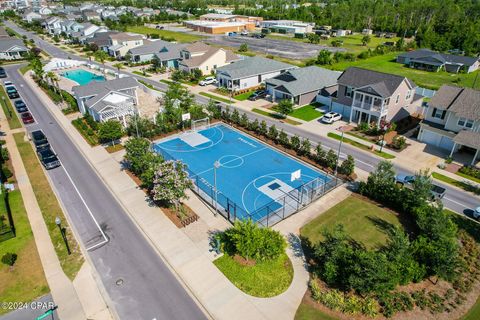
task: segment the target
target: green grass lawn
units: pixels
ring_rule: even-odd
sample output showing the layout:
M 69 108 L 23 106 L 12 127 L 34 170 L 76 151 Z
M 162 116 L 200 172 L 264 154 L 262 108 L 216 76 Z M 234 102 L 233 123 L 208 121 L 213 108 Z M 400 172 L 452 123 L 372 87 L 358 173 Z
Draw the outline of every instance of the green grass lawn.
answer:
M 413 69 L 407 67 L 402 64 L 395 62 L 396 57 L 400 52 L 394 52 L 386 54 L 352 62 L 346 61 L 323 67 L 342 71 L 349 67 L 354 66 L 382 72 L 394 74 L 407 77 L 415 82 L 418 86 L 431 89 L 438 89 L 441 85 L 446 84 L 468 87 L 472 88 L 477 74 L 479 71 L 467 74 L 458 74 L 448 73 L 444 71 L 436 72 L 431 72 Z M 480 81 L 477 81 L 475 88 L 480 90 Z
M 230 102 L 230 100 L 214 95 L 204 92 L 200 92 L 199 94 L 203 96 L 207 97 L 214 100 L 229 104 L 232 103 L 232 104 L 236 103 L 234 101 Z
M 462 181 L 457 180 L 436 172 L 432 172 L 432 176 L 433 178 L 449 184 L 453 185 L 462 189 L 466 191 L 471 192 L 475 194 L 480 195 L 480 188 L 478 188 L 472 185 Z
M 336 318 L 329 316 L 331 315 L 326 314 L 310 305 L 302 302 L 297 310 L 294 320 L 337 320 Z
M 462 319 L 463 320 L 476 320 L 480 319 L 480 297 L 479 297 L 474 305 Z
M 225 254 L 213 262 L 221 272 L 236 286 L 241 290 L 250 295 L 257 297 L 271 297 L 276 296 L 287 290 L 293 278 L 293 268 L 291 262 L 286 254 L 281 255 L 277 260 L 258 262 L 253 266 L 244 266 L 235 261 L 231 256 Z
M 255 91 L 256 90 L 253 90 L 251 91 L 234 96 L 233 98 L 239 101 L 244 101 L 248 99 Z
M 317 108 L 321 105 L 317 104 L 310 104 L 296 109 L 295 108 L 293 112 L 288 115 L 305 121 L 310 121 L 318 118 L 324 115 L 322 114 L 325 114 L 321 112 L 316 110 L 315 108 Z
M 30 142 L 24 140 L 24 133 L 14 133 L 14 138 L 18 149 L 27 172 L 28 177 L 31 184 L 48 230 L 53 244 L 63 270 L 68 277 L 73 280 L 84 261 L 82 254 L 70 227 L 66 219 L 55 195 L 45 175 L 41 165 L 34 151 Z M 63 224 L 67 229 L 67 237 L 72 253 L 70 256 L 68 254 L 61 235 L 55 221 L 55 217 L 61 217 Z
M 465 173 L 460 172 L 456 172 L 456 176 L 457 175 L 463 178 L 471 180 L 477 183 L 480 183 L 480 179 L 477 178 L 473 176 L 465 174 Z
M 18 254 L 17 260 L 12 271 L 5 264 L 0 264 L 0 301 L 11 301 L 26 302 L 31 301 L 49 292 L 49 288 L 44 274 L 43 269 L 37 250 L 34 238 L 23 202 L 22 196 L 19 190 L 9 192 L 9 201 L 16 229 L 16 237 L 7 240 L 0 243 L 0 257 L 8 252 Z M 11 311 L 5 308 L 0 308 L 0 315 Z M 1 206 L 0 215 L 5 215 L 4 206 Z
M 3 110 L 9 124 L 10 129 L 16 129 L 21 127 L 22 126 L 14 108 L 11 103 L 11 101 L 8 97 L 3 87 L 4 86 L 0 86 L 0 102 L 2 105 Z
M 253 108 L 252 111 L 259 114 L 273 118 L 284 122 L 293 125 L 300 125 L 301 123 L 287 118 L 283 118 L 280 114 L 276 113 L 272 113 L 267 111 L 255 108 Z
M 200 36 L 186 33 L 172 31 L 155 29 L 143 26 L 128 26 L 126 30 L 128 32 L 132 32 L 142 34 L 157 34 L 162 37 L 173 38 L 178 42 L 184 43 L 188 42 L 192 42 L 200 40 L 204 38 Z
M 385 159 L 391 159 L 395 158 L 395 156 L 391 154 L 387 153 L 383 151 L 381 153 L 378 149 L 377 151 L 376 149 L 372 151 L 370 147 L 361 143 L 358 142 L 350 139 L 344 136 L 343 141 L 343 142 L 359 148 L 374 154 L 381 157 Z M 341 135 L 331 132 L 330 132 L 326 135 L 329 137 L 339 141 L 341 140 Z
M 26 64 L 19 68 L 19 72 L 23 75 L 28 71 L 32 68 L 31 67 L 29 64 Z
M 132 73 L 133 73 L 140 76 L 146 77 L 147 77 L 147 78 L 152 76 L 148 73 L 146 71 L 145 74 L 143 72 L 139 71 L 132 71 Z
M 392 213 L 374 204 L 355 196 L 350 196 L 319 216 L 303 227 L 301 229 L 301 235 L 309 239 L 313 245 L 319 242 L 317 241 L 323 240 L 322 231 L 325 228 L 331 229 L 335 224 L 343 224 L 346 232 L 351 238 L 363 244 L 370 249 L 385 244 L 388 236 L 382 228 L 383 224 L 392 225 L 401 225 L 398 217 Z

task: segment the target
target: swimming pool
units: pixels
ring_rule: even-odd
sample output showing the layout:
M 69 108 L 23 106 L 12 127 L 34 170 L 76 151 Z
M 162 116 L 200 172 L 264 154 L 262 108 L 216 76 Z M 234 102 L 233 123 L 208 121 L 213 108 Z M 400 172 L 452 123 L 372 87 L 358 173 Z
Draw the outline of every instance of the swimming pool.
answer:
M 102 82 L 106 80 L 104 76 L 98 75 L 88 71 L 81 69 L 75 69 L 77 70 L 65 71 L 60 75 L 75 82 L 79 84 L 80 85 L 85 85 L 93 81 Z
M 296 212 L 333 188 L 337 185 L 337 180 L 328 174 L 279 151 L 272 147 L 225 124 L 218 124 L 196 132 L 188 132 L 173 138 L 163 140 L 153 145 L 154 150 L 163 155 L 166 160 L 180 160 L 188 166 L 189 175 L 194 181 L 197 193 L 219 210 L 230 221 L 250 219 L 263 225 L 272 225 L 277 222 Z M 217 169 L 212 168 L 217 160 Z M 218 190 L 215 196 L 215 182 Z

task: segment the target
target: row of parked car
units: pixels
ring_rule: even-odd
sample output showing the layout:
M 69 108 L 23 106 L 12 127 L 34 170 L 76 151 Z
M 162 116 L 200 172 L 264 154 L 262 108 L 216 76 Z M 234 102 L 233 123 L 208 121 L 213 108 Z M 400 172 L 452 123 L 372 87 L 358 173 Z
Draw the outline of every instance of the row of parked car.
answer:
M 38 157 L 42 164 L 47 170 L 59 167 L 61 164 L 57 156 L 53 150 L 44 133 L 40 130 L 31 131 L 31 139 L 36 149 Z M 30 124 L 35 122 L 33 117 L 24 101 L 20 97 L 19 93 L 12 81 L 4 81 L 4 86 L 8 96 L 13 102 L 14 107 L 19 114 L 24 124 Z M 7 75 L 4 69 L 0 67 L 0 78 L 6 78 Z

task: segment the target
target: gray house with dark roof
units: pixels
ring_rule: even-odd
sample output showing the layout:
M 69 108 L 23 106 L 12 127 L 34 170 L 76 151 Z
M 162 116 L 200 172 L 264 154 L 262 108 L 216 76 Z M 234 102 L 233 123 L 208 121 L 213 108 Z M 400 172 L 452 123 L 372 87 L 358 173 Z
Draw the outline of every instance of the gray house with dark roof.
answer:
M 180 52 L 187 44 L 180 44 L 172 43 L 167 41 L 159 40 L 151 41 L 153 40 L 145 40 L 143 45 L 131 49 L 127 52 L 131 54 L 131 61 L 135 63 L 144 62 L 149 62 L 156 56 L 160 61 L 162 65 L 168 68 L 178 68 L 178 62 L 181 58 Z
M 472 57 L 448 54 L 441 53 L 426 49 L 421 49 L 404 53 L 398 55 L 396 61 L 403 64 L 407 65 L 412 68 L 430 71 L 437 72 L 443 69 L 448 72 L 454 73 L 463 72 L 469 73 L 477 70 L 480 66 L 480 59 L 477 57 Z
M 139 112 L 136 107 L 138 104 L 137 89 L 140 85 L 134 77 L 126 77 L 102 82 L 93 81 L 86 85 L 73 87 L 72 90 L 79 106 L 79 109 L 82 114 L 89 113 L 96 121 L 101 122 L 113 119 L 119 120 L 126 126 L 126 118 L 134 115 Z
M 22 40 L 15 38 L 10 37 L 6 38 L 0 38 L 0 60 L 12 60 L 21 59 L 25 57 L 28 53 L 28 48 L 24 44 Z
M 341 72 L 334 71 L 314 66 L 307 66 L 309 67 L 293 69 L 285 72 L 272 78 L 266 80 L 265 83 L 268 94 L 272 96 L 272 102 L 287 99 L 291 100 L 295 104 L 301 106 L 309 104 L 317 100 L 317 97 L 322 89 L 336 85 L 338 77 L 340 76 Z
M 272 78 L 289 70 L 297 68 L 296 66 L 274 60 L 261 57 L 251 57 L 224 66 L 217 69 L 216 76 L 219 86 L 224 87 L 230 90 L 241 90 L 259 86 L 265 82 L 265 80 Z
M 472 165 L 479 154 L 480 146 L 480 91 L 469 88 L 456 87 L 447 85 L 443 85 L 435 94 L 429 102 L 425 117 L 420 126 L 418 140 L 445 150 L 449 151 L 451 156 L 457 151 L 461 149 L 469 151 L 475 154 Z
M 381 121 L 397 121 L 419 111 L 424 97 L 415 94 L 416 85 L 406 77 L 354 67 L 350 67 L 343 72 L 337 81 L 338 87 L 332 106 L 332 111 L 340 113 L 349 119 L 349 121 L 358 123 L 363 122 L 371 123 L 374 122 L 379 128 Z

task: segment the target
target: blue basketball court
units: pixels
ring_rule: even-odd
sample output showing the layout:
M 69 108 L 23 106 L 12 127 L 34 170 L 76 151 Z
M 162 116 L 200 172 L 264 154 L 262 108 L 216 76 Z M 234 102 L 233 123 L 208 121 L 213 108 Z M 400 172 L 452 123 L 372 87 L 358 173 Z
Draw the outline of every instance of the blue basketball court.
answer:
M 318 193 L 325 192 L 332 177 L 279 151 L 224 124 L 218 124 L 202 130 L 188 132 L 154 144 L 153 148 L 167 159 L 180 160 L 186 164 L 199 192 L 214 206 L 215 197 L 219 207 L 230 220 L 251 218 L 255 221 L 260 221 L 270 214 L 282 211 L 285 218 L 285 212 L 295 212 L 302 206 L 311 202 Z M 214 164 L 217 160 L 219 165 L 216 170 L 217 196 L 214 191 Z

